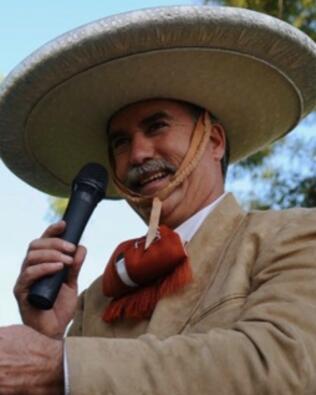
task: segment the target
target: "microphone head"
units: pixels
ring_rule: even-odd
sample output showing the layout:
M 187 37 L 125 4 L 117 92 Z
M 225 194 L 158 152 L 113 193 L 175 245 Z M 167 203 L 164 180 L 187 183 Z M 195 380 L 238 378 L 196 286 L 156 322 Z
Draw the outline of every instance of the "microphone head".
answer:
M 90 190 L 92 188 L 102 195 L 100 198 L 104 198 L 107 185 L 108 181 L 108 175 L 105 167 L 100 164 L 96 163 L 89 163 L 84 165 L 79 172 L 75 178 L 74 178 L 72 186 L 73 190 L 77 189 L 81 187 L 86 187 Z

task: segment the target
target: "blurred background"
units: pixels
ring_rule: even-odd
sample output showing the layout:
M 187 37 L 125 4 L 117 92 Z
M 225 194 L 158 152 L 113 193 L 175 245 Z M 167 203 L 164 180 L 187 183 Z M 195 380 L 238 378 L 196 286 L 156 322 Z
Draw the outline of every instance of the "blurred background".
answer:
M 316 41 L 316 0 L 235 0 L 212 1 L 142 0 L 125 1 L 97 0 L 57 0 L 53 2 L 34 0 L 23 2 L 19 0 L 12 0 L 1 5 L 0 24 L 0 80 L 4 78 L 20 61 L 46 42 L 67 31 L 96 19 L 106 16 L 135 9 L 159 6 L 187 4 L 191 5 L 204 4 L 211 6 L 227 5 L 248 8 L 267 13 L 287 21 L 306 32 L 312 39 Z M 233 191 L 243 206 L 248 209 L 278 209 L 298 206 L 307 207 L 316 207 L 316 141 L 315 137 L 316 117 L 314 112 L 298 126 L 290 135 L 255 155 L 240 163 L 230 167 L 227 182 L 227 189 Z M 46 227 L 61 215 L 66 204 L 65 200 L 52 198 L 27 185 L 8 170 L 0 158 L 0 326 L 13 324 L 20 322 L 17 306 L 13 296 L 12 290 L 29 243 L 35 238 L 39 237 Z M 88 249 L 88 255 L 80 276 L 79 287 L 81 291 L 101 274 L 110 255 L 114 249 L 122 240 L 143 235 L 146 231 L 146 227 L 136 215 L 124 202 L 119 201 L 113 202 L 105 201 L 100 203 L 88 225 L 81 241 Z

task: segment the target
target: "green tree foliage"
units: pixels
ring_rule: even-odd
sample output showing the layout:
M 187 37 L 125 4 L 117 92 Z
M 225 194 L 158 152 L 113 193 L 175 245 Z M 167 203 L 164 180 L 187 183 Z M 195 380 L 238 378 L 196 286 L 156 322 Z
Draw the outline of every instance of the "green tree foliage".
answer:
M 314 113 L 302 125 L 310 127 L 310 134 L 302 135 L 295 133 L 268 147 L 236 165 L 231 167 L 228 183 L 231 190 L 236 192 L 246 206 L 254 208 L 287 208 L 295 206 L 311 207 L 316 206 L 316 141 L 312 137 L 312 129 L 316 122 L 316 117 Z M 223 5 L 250 9 L 277 17 L 295 26 L 303 31 L 316 41 L 316 0 L 215 0 L 213 1 L 204 1 L 205 4 Z
M 66 208 L 68 201 L 68 199 L 64 198 L 55 198 L 53 197 L 49 199 L 49 214 L 48 216 L 51 221 L 52 219 L 52 221 L 62 217 L 63 214 Z
M 231 167 L 229 177 L 228 183 L 231 189 L 238 195 L 245 206 L 252 208 L 266 209 L 271 208 L 277 209 L 295 207 L 293 206 L 312 207 L 316 206 L 316 143 L 311 143 L 311 139 L 308 132 L 302 136 L 295 132 L 282 141 L 271 146 L 270 152 L 262 151 L 237 165 Z
M 316 29 L 315 25 L 316 21 L 316 4 L 315 0 L 221 0 L 209 1 L 205 0 L 203 4 L 218 4 L 235 7 L 246 8 L 271 15 L 279 18 L 291 24 L 300 29 L 310 36 L 314 40 L 316 40 Z

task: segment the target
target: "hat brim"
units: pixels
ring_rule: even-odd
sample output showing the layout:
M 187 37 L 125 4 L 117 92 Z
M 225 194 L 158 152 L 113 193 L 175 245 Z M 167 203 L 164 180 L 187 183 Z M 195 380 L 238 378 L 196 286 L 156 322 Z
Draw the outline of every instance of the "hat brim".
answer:
M 36 188 L 54 195 L 67 196 L 72 179 L 81 167 L 88 162 L 98 162 L 108 167 L 106 128 L 109 117 L 119 109 L 131 103 L 151 98 L 159 98 L 183 100 L 199 105 L 209 110 L 222 121 L 230 141 L 232 161 L 236 161 L 254 152 L 288 132 L 315 103 L 315 90 L 305 87 L 302 75 L 304 64 L 297 54 L 298 50 L 316 64 L 316 52 L 307 51 L 306 38 L 298 33 L 298 39 L 293 41 L 293 29 L 281 22 L 282 32 L 266 24 L 266 17 L 256 13 L 256 22 L 252 13 L 222 8 L 217 10 L 206 8 L 208 15 L 202 14 L 201 7 L 177 7 L 142 12 L 144 17 L 135 23 L 135 13 L 126 17 L 125 30 L 111 27 L 109 20 L 94 22 L 84 34 L 85 27 L 74 32 L 82 36 L 75 45 L 68 39 L 74 37 L 73 31 L 55 42 L 55 48 L 44 48 L 27 60 L 18 78 L 11 77 L 11 86 L 0 97 L 0 114 L 5 115 L 0 122 L 1 140 L 7 144 L 1 147 L 2 158 L 14 172 Z M 107 191 L 107 198 L 119 197 L 111 181 Z M 284 51 L 289 55 L 290 49 L 296 57 L 280 63 Z M 105 41 L 103 47 L 104 53 L 100 53 L 100 33 Z M 285 27 L 292 32 L 291 40 L 284 32 Z M 198 23 L 208 31 L 195 30 Z M 144 41 L 143 47 L 135 50 L 135 46 Z M 236 33 L 243 41 L 243 45 L 236 39 Z M 40 80 L 34 80 L 36 69 Z M 119 44 L 124 45 L 117 54 Z M 265 53 L 270 44 L 270 54 Z M 56 76 L 58 64 L 60 75 Z M 187 14 L 189 8 L 194 15 Z M 179 27 L 183 35 L 179 37 Z

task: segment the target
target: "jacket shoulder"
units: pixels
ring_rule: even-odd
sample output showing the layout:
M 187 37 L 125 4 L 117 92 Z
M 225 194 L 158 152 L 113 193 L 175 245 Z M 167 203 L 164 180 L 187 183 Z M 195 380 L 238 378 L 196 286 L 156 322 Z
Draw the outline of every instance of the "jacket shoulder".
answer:
M 255 227 L 266 226 L 270 228 L 273 226 L 277 229 L 279 229 L 285 226 L 290 226 L 291 228 L 309 224 L 315 225 L 316 230 L 316 208 L 290 208 L 292 209 L 278 210 L 257 210 L 251 211 L 247 213 L 247 221 L 250 227 Z

